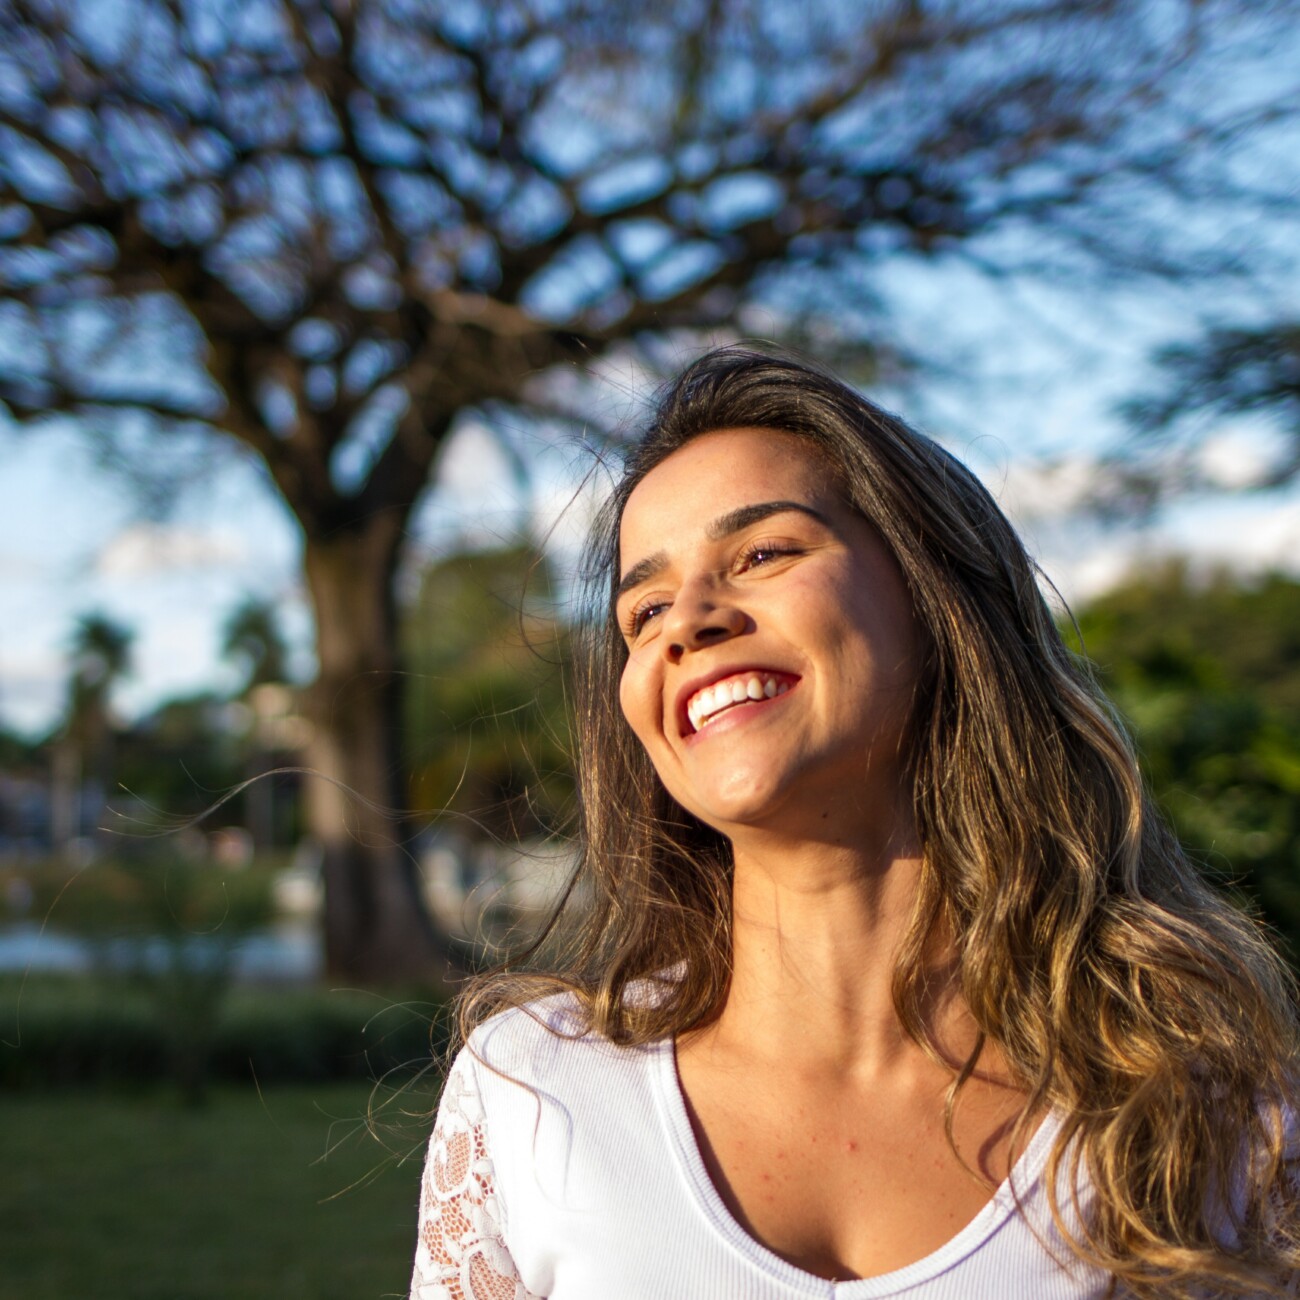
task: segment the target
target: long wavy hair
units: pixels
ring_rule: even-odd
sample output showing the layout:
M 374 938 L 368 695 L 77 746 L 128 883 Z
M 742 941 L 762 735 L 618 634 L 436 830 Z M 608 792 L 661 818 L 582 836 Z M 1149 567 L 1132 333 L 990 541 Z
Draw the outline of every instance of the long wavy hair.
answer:
M 954 944 L 958 987 L 980 1031 L 971 1057 L 954 1068 L 946 1118 L 987 1045 L 993 1042 L 1025 1096 L 1019 1138 L 1048 1106 L 1065 1116 L 1046 1171 L 1053 1216 L 1076 1252 L 1137 1296 L 1294 1294 L 1300 1272 L 1300 1209 L 1295 1142 L 1298 1043 L 1293 980 L 1257 925 L 1203 882 L 1145 792 L 1133 750 L 1088 668 L 1063 642 L 1022 543 L 987 491 L 954 456 L 817 367 L 770 352 L 725 348 L 697 360 L 663 394 L 592 534 L 575 679 L 579 865 L 547 928 L 521 959 L 473 983 L 457 1009 L 461 1038 L 494 1012 L 563 990 L 575 1001 L 587 1029 L 621 1044 L 641 1044 L 705 1026 L 718 1016 L 728 993 L 731 952 L 731 850 L 727 840 L 672 801 L 619 711 L 618 685 L 627 654 L 612 613 L 622 510 L 640 479 L 695 436 L 726 428 L 765 428 L 799 435 L 821 451 L 846 500 L 879 531 L 904 576 L 927 649 L 904 743 L 923 855 L 919 886 L 892 985 L 903 1027 L 935 1060 L 944 1060 L 927 1019 L 926 973 L 937 941 Z M 1056 1186 L 1078 1187 L 1081 1169 L 1097 1193 L 1080 1231 L 1071 1231 Z

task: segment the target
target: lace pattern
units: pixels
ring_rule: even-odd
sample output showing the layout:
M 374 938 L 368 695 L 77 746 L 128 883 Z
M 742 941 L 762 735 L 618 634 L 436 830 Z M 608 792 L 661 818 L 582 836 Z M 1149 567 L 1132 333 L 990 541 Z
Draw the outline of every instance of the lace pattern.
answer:
M 493 1165 L 488 1151 L 485 1118 L 468 1063 L 459 1059 L 448 1076 L 428 1150 L 421 1190 L 419 1229 L 410 1300 L 542 1300 L 524 1288 L 504 1241 Z

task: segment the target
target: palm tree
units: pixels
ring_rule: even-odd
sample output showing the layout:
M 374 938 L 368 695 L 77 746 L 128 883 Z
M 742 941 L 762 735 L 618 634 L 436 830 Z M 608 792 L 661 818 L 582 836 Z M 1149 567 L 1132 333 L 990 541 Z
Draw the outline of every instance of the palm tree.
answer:
M 275 608 L 270 602 L 249 595 L 229 616 L 224 626 L 222 648 L 222 657 L 238 662 L 244 671 L 245 680 L 241 695 L 257 685 L 286 682 L 287 678 L 286 662 L 288 653 Z
M 54 746 L 53 840 L 56 850 L 67 852 L 70 842 L 79 836 L 86 819 L 98 826 L 111 775 L 113 759 L 113 724 L 109 710 L 110 690 L 129 668 L 134 631 L 103 614 L 94 611 L 80 617 L 70 642 L 71 669 L 65 725 Z
M 248 831 L 256 848 L 265 850 L 274 846 L 276 821 L 273 777 L 266 773 L 275 763 L 275 751 L 285 746 L 270 723 L 274 720 L 269 714 L 285 714 L 293 699 L 286 687 L 288 651 L 274 604 L 250 595 L 232 611 L 223 628 L 222 657 L 236 662 L 243 672 L 244 683 L 240 694 L 253 709 L 253 720 L 248 742 L 245 775 L 250 782 L 243 796 Z

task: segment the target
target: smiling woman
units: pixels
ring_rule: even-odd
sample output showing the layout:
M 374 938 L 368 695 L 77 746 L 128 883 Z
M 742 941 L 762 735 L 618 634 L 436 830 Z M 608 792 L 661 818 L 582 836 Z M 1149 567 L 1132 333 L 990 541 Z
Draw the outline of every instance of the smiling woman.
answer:
M 896 817 L 902 733 L 919 660 L 910 600 L 897 566 L 870 524 L 842 500 L 824 458 L 804 440 L 782 432 L 752 428 L 713 431 L 690 442 L 644 478 L 629 496 L 621 521 L 620 552 L 626 570 L 614 611 L 629 650 L 619 689 L 622 712 L 671 797 L 700 820 L 734 839 L 773 823 L 799 842 L 823 839 L 833 824 L 842 839 L 856 843 Z M 639 559 L 666 538 L 673 540 L 650 560 Z
M 593 537 L 591 573 L 609 617 L 592 626 L 576 689 L 582 862 L 564 905 L 582 913 L 571 946 L 550 974 L 507 970 L 482 978 L 461 1001 L 463 1048 L 452 1067 L 428 1154 L 413 1289 L 415 1299 L 908 1298 L 1289 1295 L 1300 1282 L 1296 1026 L 1287 971 L 1254 926 L 1200 881 L 1145 795 L 1132 752 L 1084 666 L 1063 646 L 1022 545 L 984 488 L 950 455 L 815 367 L 765 354 L 726 349 L 701 359 L 667 390 Z

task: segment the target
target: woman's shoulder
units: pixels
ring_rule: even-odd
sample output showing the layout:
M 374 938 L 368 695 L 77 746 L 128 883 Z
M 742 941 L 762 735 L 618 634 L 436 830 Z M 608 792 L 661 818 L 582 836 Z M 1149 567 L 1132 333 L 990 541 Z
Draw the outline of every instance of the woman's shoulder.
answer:
M 665 1044 L 653 1043 L 639 1047 L 621 1046 L 591 1028 L 590 1017 L 576 994 L 562 992 L 500 1010 L 479 1024 L 470 1034 L 453 1068 L 472 1072 L 480 1089 L 495 1091 L 499 1082 L 545 1092 L 585 1090 L 588 1085 L 607 1086 L 618 1076 L 627 1076 L 629 1082 L 645 1072 L 647 1057 L 655 1055 Z
M 466 1040 L 466 1048 L 479 1059 L 490 1054 L 532 1053 L 553 1042 L 580 1044 L 591 1036 L 588 1020 L 576 995 L 565 991 L 498 1010 L 475 1027 Z

